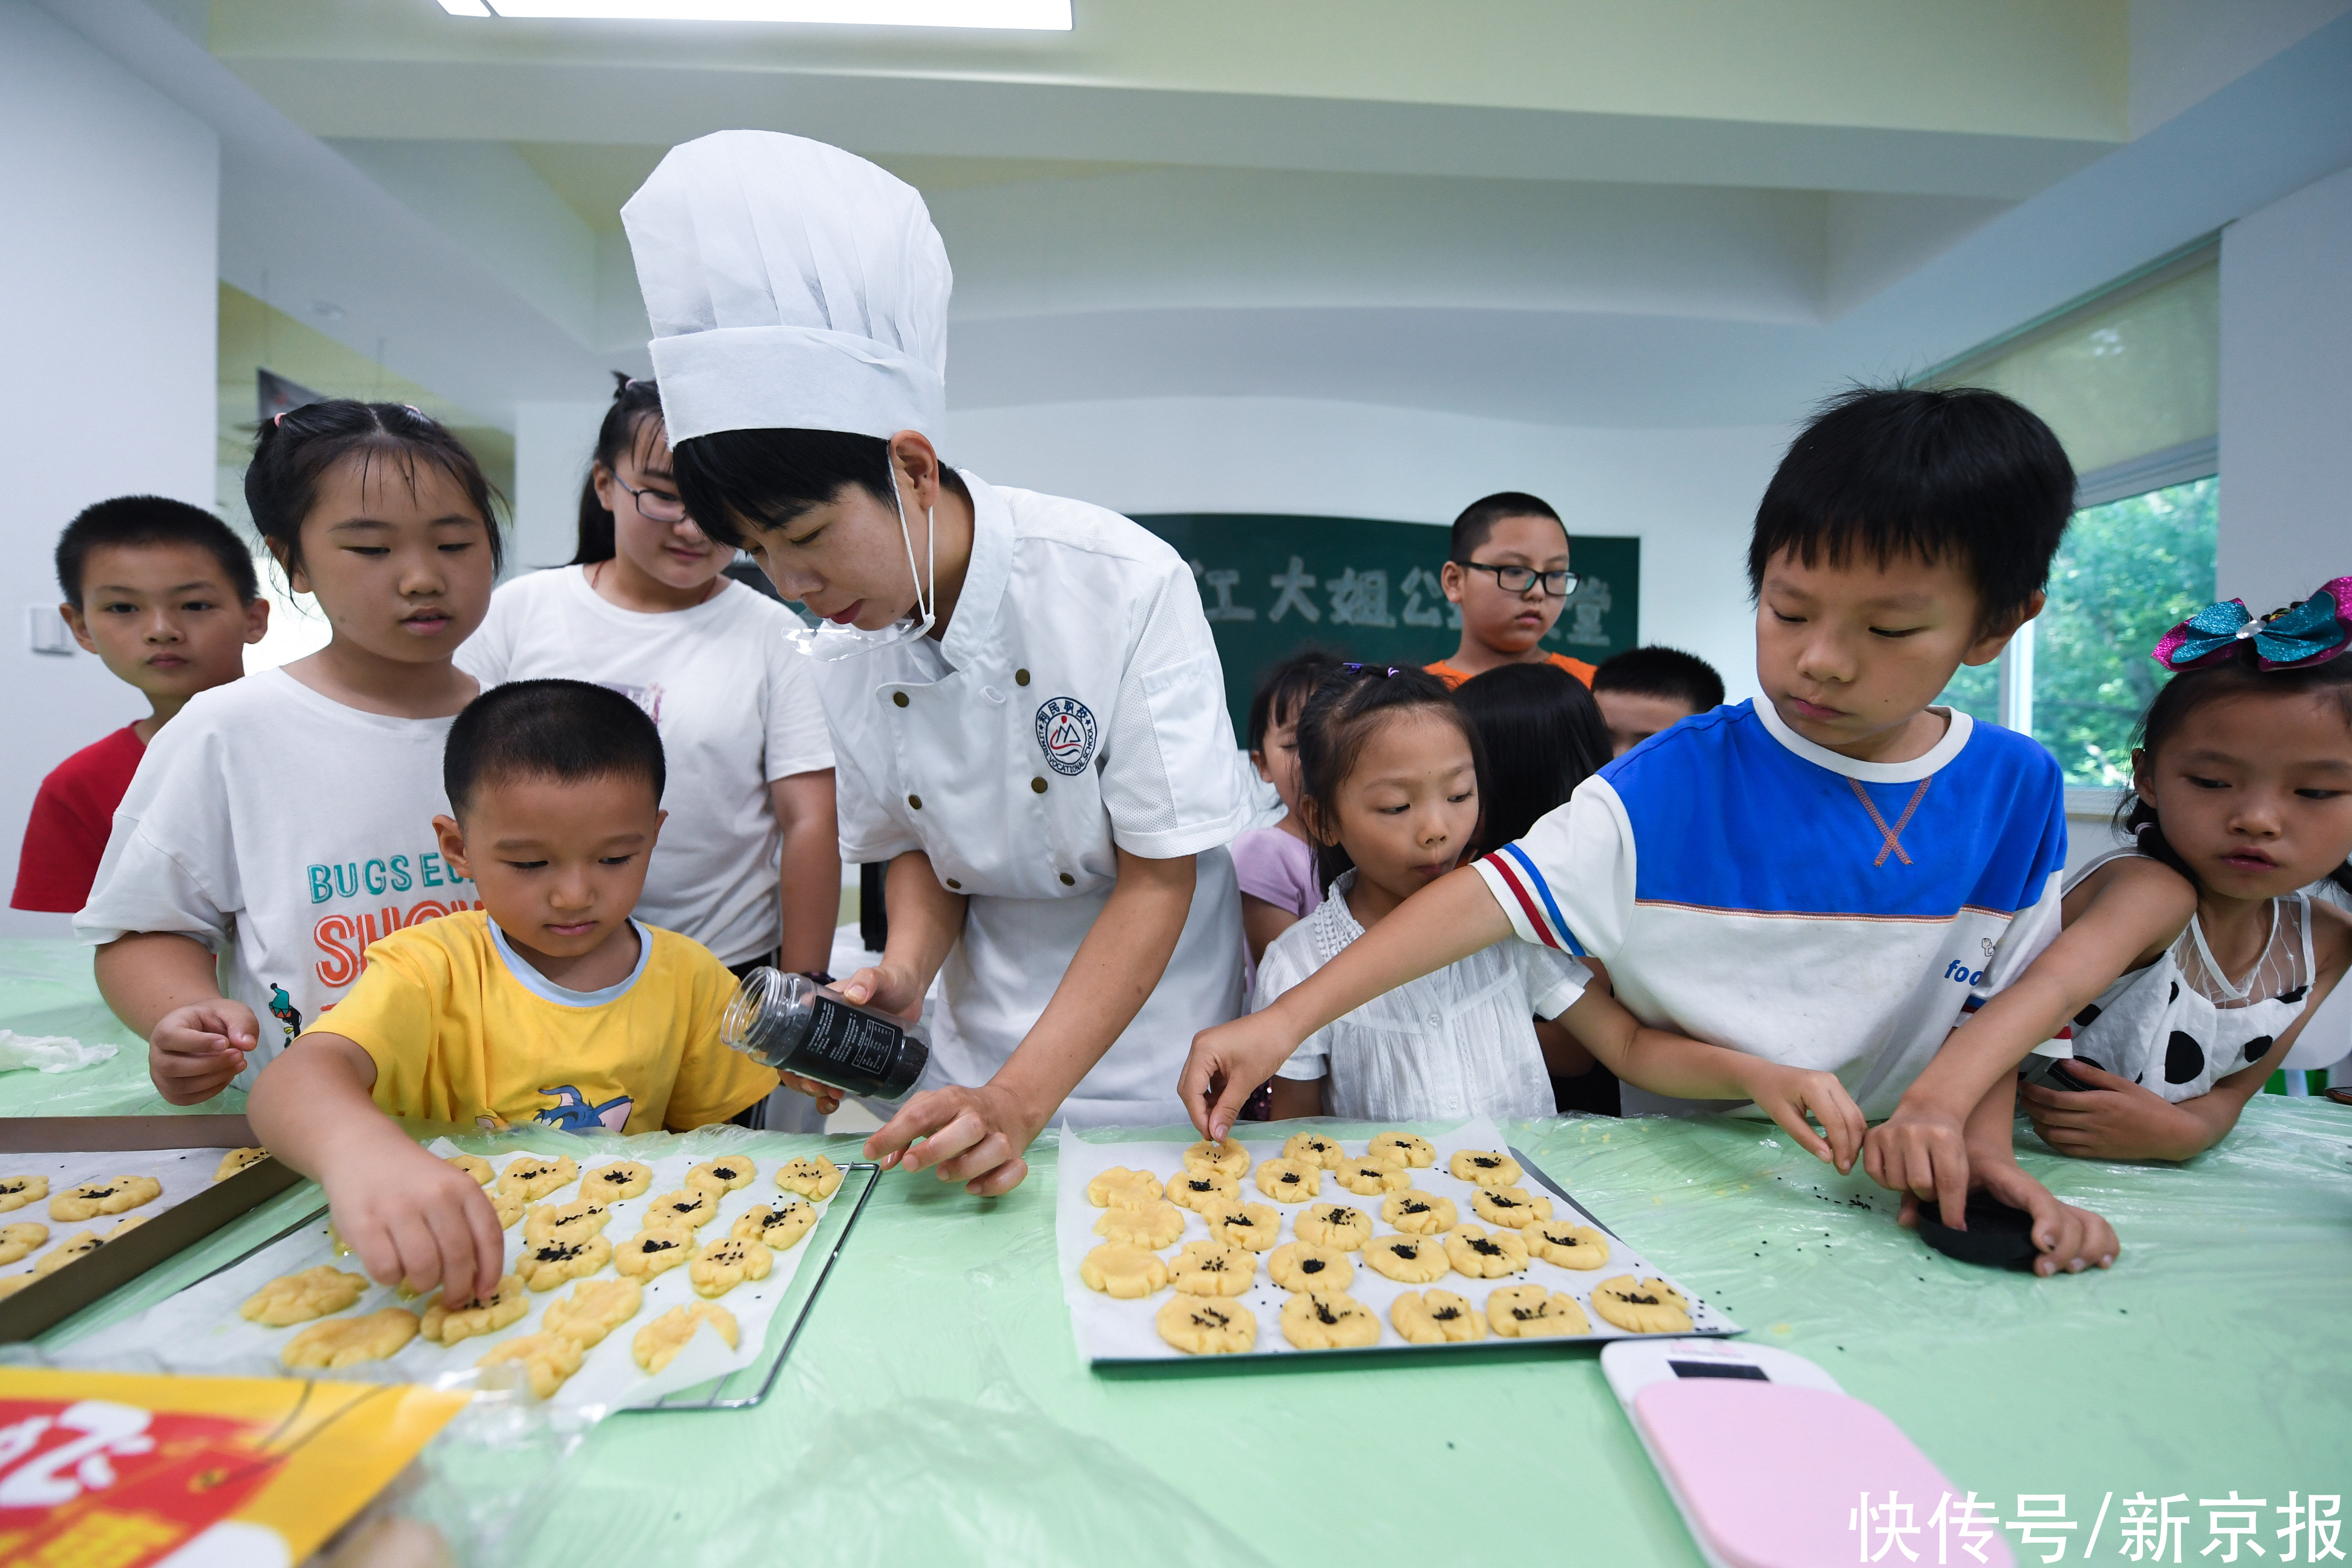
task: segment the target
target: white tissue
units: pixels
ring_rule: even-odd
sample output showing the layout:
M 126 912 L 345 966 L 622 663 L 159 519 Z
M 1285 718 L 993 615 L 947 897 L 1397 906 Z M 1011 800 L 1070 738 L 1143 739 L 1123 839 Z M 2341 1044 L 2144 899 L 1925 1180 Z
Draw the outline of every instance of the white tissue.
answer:
M 119 1047 L 111 1043 L 84 1044 L 68 1037 L 26 1037 L 6 1029 L 0 1029 L 0 1071 L 34 1068 L 51 1073 L 68 1072 L 108 1060 L 117 1054 Z

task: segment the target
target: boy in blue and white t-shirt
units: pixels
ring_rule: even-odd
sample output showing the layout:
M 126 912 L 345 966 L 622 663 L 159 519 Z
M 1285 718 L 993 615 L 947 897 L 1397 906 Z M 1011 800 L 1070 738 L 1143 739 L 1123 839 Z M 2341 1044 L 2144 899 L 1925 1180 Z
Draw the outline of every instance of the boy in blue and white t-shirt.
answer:
M 1760 504 L 1749 553 L 1762 699 L 1689 718 L 1613 762 L 1515 844 L 1433 884 L 1268 1009 L 1197 1036 L 1180 1090 L 1202 1131 L 1221 1138 L 1243 1100 L 1313 1030 L 1387 990 L 1510 935 L 1583 957 L 1641 1022 L 1786 1064 L 1834 1072 L 1869 1118 L 1892 1118 L 1868 1136 L 1866 1169 L 1905 1196 L 1906 1223 L 1921 1200 L 1941 1200 L 1946 1223 L 1958 1223 L 1970 1186 L 2032 1214 L 2040 1274 L 2111 1264 L 2117 1242 L 2104 1219 L 2060 1203 L 2017 1165 L 2011 1149 L 2014 1078 L 1954 1105 L 1955 1074 L 1921 1076 L 1965 1016 L 2014 979 L 2056 932 L 2065 844 L 2061 773 L 2031 739 L 1929 705 L 1960 665 L 1988 663 L 2042 603 L 2041 586 L 2072 508 L 2071 466 L 2045 425 L 2014 403 L 1991 393 L 1858 390 L 1833 400 L 1791 446 Z M 1724 1109 L 1648 1095 L 1629 1078 L 1626 1110 Z

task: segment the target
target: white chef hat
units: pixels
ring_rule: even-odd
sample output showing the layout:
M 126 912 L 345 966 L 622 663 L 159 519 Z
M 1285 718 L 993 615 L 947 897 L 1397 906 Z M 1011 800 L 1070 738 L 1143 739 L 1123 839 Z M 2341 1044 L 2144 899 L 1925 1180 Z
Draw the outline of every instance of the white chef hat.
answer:
M 776 132 L 728 130 L 673 148 L 621 211 L 654 335 L 650 348 L 670 442 L 740 428 L 813 428 L 887 437 L 905 428 L 937 437 L 943 411 L 946 319 L 952 278 L 943 246 L 918 192 L 869 162 L 827 144 Z

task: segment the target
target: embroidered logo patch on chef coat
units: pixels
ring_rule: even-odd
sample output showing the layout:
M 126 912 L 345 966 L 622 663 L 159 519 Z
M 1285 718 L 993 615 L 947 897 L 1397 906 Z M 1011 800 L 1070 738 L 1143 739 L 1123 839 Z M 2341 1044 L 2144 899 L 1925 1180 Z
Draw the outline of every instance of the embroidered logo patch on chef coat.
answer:
M 1066 776 L 1083 773 L 1094 756 L 1098 737 L 1096 718 L 1087 707 L 1071 697 L 1056 697 L 1042 704 L 1036 714 L 1036 737 L 1049 768 Z

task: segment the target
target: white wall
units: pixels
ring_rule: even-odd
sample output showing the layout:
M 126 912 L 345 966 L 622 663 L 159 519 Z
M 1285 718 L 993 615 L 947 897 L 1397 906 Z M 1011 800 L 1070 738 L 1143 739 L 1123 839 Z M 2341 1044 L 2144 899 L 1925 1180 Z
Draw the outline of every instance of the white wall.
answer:
M 1296 399 L 1142 399 L 954 411 L 948 419 L 942 454 L 993 482 L 1077 497 L 1126 512 L 1233 511 L 1361 517 L 1446 525 L 1467 502 L 1502 489 L 1531 492 L 1552 503 L 1574 532 L 1643 536 L 1640 629 L 1643 640 L 1681 646 L 1717 666 L 1732 700 L 1754 694 L 1753 615 L 1746 595 L 1745 551 L 1755 507 L 1790 433 L 1771 427 L 1603 430 L 1537 426 L 1364 405 Z
M 579 496 L 608 403 L 526 402 L 516 405 L 516 484 L 508 570 L 512 573 L 569 562 L 576 550 Z
M 2218 574 L 2221 594 L 2242 597 L 2257 615 L 2306 595 L 2320 583 L 2352 570 L 2352 169 L 2347 167 L 2250 215 L 2224 230 L 2221 253 L 2221 510 Z
M 13 888 L 22 828 L 41 776 L 71 751 L 147 712 L 146 703 L 89 655 L 37 656 L 27 651 L 27 608 L 58 602 L 51 559 L 58 531 L 83 506 L 127 491 L 159 493 L 206 507 L 213 504 L 219 149 L 213 131 L 25 0 L 0 0 L 0 204 L 12 233 L 0 269 L 12 307 L 0 316 L 0 425 L 27 441 L 10 468 L 8 501 L 0 530 L 0 886 Z M 63 934 L 67 918 L 0 910 L 0 934 Z

